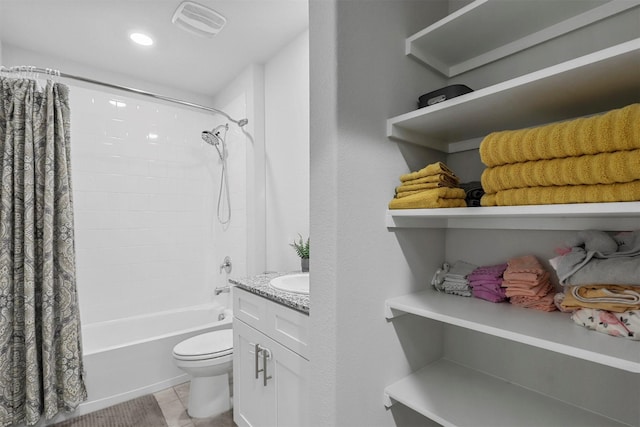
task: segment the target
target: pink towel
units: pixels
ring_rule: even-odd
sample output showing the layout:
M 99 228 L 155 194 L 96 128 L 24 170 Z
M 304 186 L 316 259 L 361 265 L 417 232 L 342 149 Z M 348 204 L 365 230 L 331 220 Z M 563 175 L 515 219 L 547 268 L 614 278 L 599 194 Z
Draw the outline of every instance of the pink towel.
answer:
M 548 294 L 542 298 L 537 299 L 532 297 L 524 296 L 515 296 L 510 299 L 511 304 L 518 306 L 549 312 L 557 310 L 554 301 L 554 294 Z
M 547 295 L 551 291 L 553 290 L 553 286 L 547 281 L 538 285 L 534 287 L 507 287 L 505 292 L 506 296 L 510 297 L 519 296 L 526 296 L 539 299 Z
M 545 272 L 544 268 L 539 262 L 535 256 L 531 255 L 527 255 L 522 257 L 509 259 L 508 262 L 508 267 L 504 274 L 511 273 L 530 273 L 541 274 Z
M 506 297 L 502 294 L 486 290 L 481 287 L 476 287 L 472 289 L 472 294 L 474 297 L 496 303 L 506 301 Z
M 543 271 L 538 273 L 528 272 L 510 272 L 508 269 L 504 274 L 504 282 L 521 283 L 536 283 L 548 279 L 550 273 Z

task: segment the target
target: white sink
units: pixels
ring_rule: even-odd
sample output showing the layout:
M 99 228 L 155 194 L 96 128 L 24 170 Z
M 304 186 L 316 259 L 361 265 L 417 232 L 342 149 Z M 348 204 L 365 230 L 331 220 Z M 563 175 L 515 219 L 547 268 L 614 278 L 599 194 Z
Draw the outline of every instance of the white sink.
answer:
M 271 280 L 270 284 L 272 287 L 282 291 L 299 294 L 309 294 L 309 273 L 299 273 L 295 274 L 291 274 L 277 277 Z

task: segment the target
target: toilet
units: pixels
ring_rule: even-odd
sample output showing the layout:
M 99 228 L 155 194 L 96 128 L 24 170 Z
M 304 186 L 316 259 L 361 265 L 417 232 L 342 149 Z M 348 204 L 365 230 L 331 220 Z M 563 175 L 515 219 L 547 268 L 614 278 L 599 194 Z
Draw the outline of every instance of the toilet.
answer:
M 173 347 L 173 355 L 176 365 L 191 376 L 189 399 L 187 413 L 194 418 L 206 418 L 218 415 L 230 409 L 229 373 L 232 369 L 233 349 L 233 335 L 232 328 L 205 333 L 185 340 Z

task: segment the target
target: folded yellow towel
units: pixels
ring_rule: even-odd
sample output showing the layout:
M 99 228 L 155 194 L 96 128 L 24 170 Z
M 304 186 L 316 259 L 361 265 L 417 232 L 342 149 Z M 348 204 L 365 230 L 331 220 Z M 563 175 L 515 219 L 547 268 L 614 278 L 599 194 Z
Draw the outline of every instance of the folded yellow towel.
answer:
M 408 191 L 396 193 L 395 197 L 397 198 L 401 198 L 405 197 L 422 192 L 423 190 L 417 190 L 415 191 Z
M 546 159 L 560 158 L 626 150 L 640 149 L 640 104 L 633 104 L 626 107 L 608 112 L 597 116 L 583 118 L 527 129 L 495 132 L 485 137 L 480 146 L 480 154 L 482 162 L 486 165 L 491 167 L 506 164 Z
M 455 174 L 444 163 L 440 162 L 435 162 L 437 163 L 430 164 L 418 171 L 403 175 L 399 178 L 402 182 L 414 180 L 425 177 L 434 175 L 443 174 L 450 175 L 455 178 Z
M 440 182 L 449 183 L 455 186 L 459 184 L 459 178 L 454 175 L 446 173 L 438 173 L 440 174 L 435 174 L 416 179 L 404 181 L 403 180 L 402 185 L 414 185 L 426 183 Z
M 640 180 L 624 183 L 567 186 L 536 187 L 512 189 L 485 194 L 481 200 L 481 206 L 504 206 L 582 203 L 619 202 L 640 201 Z
M 606 184 L 629 182 L 640 179 L 640 149 L 628 151 L 620 151 L 575 157 L 533 161 L 497 166 L 485 169 L 481 179 L 483 188 L 487 193 L 491 193 L 514 188 L 576 185 Z
M 454 188 L 457 186 L 444 182 L 429 182 L 425 183 L 412 185 L 406 185 L 404 184 L 395 188 L 396 194 L 400 194 L 406 192 L 419 191 L 429 189 L 445 187 Z
M 605 285 L 600 284 L 572 287 L 568 288 L 561 305 L 566 310 L 573 311 L 584 307 L 615 312 L 624 312 L 630 310 L 636 310 L 640 309 L 640 303 L 638 303 L 638 294 L 640 291 L 640 286 Z M 574 294 L 577 294 L 581 299 L 580 301 Z
M 392 199 L 389 204 L 389 209 L 411 209 L 434 208 L 459 207 L 466 207 L 465 196 L 465 190 L 458 188 L 453 188 L 443 187 L 441 188 L 425 190 L 406 197 Z

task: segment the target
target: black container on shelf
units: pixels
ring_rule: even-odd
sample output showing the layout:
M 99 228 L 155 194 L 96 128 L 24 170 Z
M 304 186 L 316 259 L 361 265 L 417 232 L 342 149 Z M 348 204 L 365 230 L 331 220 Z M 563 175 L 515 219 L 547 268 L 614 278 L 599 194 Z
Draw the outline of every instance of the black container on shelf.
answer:
M 465 85 L 459 84 L 454 84 L 428 93 L 423 95 L 419 97 L 418 102 L 418 108 L 421 108 L 433 105 L 449 99 L 457 97 L 473 91 L 472 89 Z

